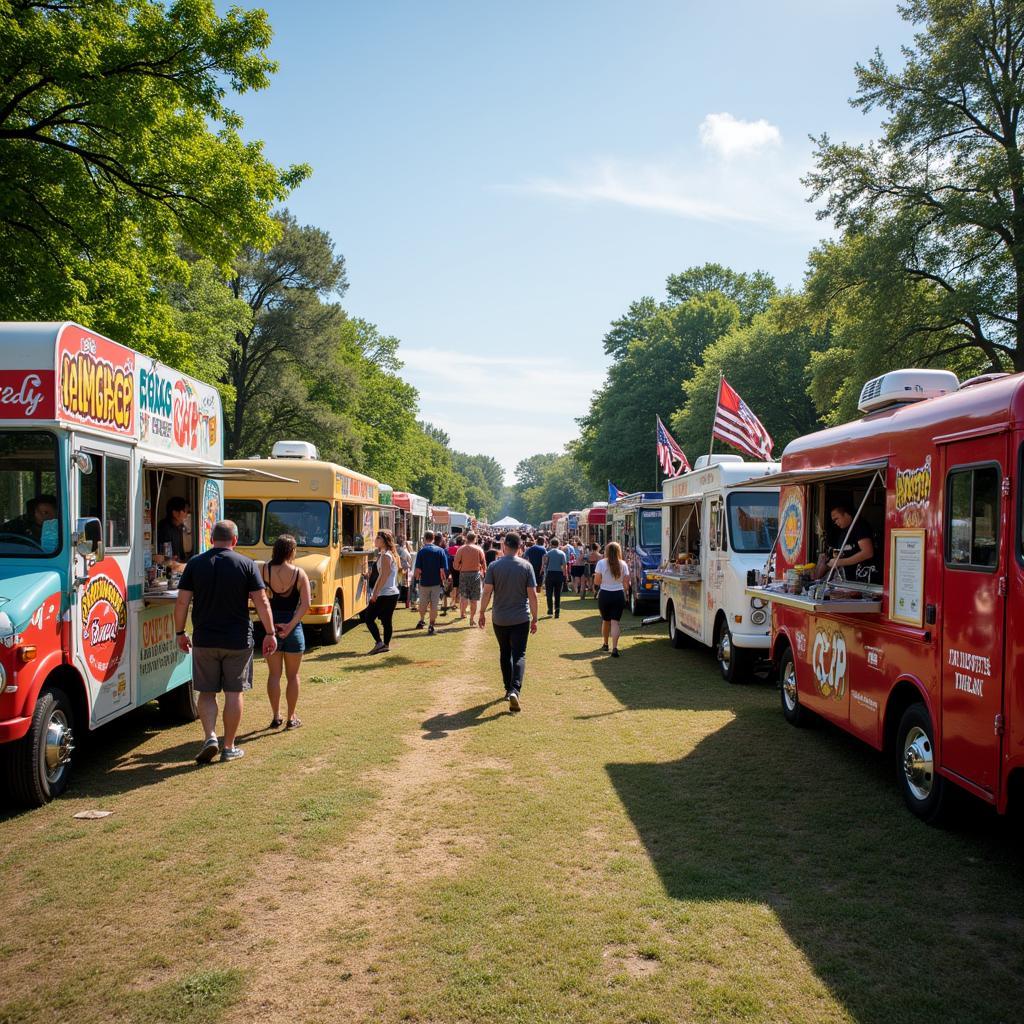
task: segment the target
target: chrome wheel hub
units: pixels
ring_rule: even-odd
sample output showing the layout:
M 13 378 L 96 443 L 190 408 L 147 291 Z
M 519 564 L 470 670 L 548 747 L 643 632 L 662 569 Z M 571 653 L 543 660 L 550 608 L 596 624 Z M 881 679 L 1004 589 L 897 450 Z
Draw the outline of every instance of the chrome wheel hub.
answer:
M 731 662 L 731 637 L 727 629 L 720 636 L 718 647 L 718 659 L 723 668 L 728 668 Z
M 934 780 L 934 761 L 932 745 L 927 733 L 916 725 L 908 733 L 904 742 L 903 759 L 903 767 L 908 787 L 916 799 L 923 801 L 930 796 Z
M 44 769 L 48 780 L 51 784 L 57 780 L 64 769 L 70 762 L 74 747 L 72 731 L 65 713 L 57 708 L 53 713 L 47 725 L 43 751 Z
M 798 705 L 797 684 L 794 664 L 791 662 L 787 664 L 782 684 L 782 691 L 787 710 L 791 712 L 795 711 Z

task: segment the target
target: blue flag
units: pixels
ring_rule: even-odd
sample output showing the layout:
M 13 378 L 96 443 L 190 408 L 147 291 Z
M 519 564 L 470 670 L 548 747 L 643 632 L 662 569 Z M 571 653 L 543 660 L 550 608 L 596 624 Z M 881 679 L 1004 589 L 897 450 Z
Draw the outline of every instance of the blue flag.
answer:
M 618 500 L 622 492 L 609 480 L 608 483 L 608 499 L 609 503 L 613 503 Z

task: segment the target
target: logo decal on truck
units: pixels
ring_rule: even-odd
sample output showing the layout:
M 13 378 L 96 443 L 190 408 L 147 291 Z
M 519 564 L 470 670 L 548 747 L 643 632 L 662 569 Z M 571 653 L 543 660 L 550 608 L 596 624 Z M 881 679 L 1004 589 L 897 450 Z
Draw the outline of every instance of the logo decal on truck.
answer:
M 95 679 L 106 682 L 114 675 L 121 662 L 125 649 L 127 617 L 126 587 L 118 564 L 109 558 L 95 567 L 81 596 L 82 648 L 84 657 Z
M 799 489 L 793 489 L 784 501 L 781 515 L 780 544 L 782 551 L 788 562 L 793 563 L 798 556 L 803 536 L 803 505 L 802 494 Z
M 931 457 L 929 454 L 920 467 L 904 470 L 896 470 L 896 511 L 904 515 L 904 521 L 910 525 L 923 525 L 923 512 L 929 503 L 932 482 Z
M 818 690 L 822 697 L 840 700 L 844 697 L 847 689 L 847 675 L 848 663 L 846 642 L 841 632 L 835 631 L 830 634 L 824 630 L 819 629 L 816 633 L 812 653 L 812 663 Z

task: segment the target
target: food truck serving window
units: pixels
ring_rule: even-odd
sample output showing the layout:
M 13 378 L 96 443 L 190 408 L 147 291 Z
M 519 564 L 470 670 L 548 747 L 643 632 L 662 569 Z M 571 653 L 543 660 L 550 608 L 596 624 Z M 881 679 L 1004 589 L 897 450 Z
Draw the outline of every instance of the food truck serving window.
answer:
M 778 533 L 778 494 L 771 492 L 742 492 L 729 495 L 727 501 L 729 529 L 733 550 L 738 553 L 769 553 Z
M 991 570 L 997 566 L 999 516 L 1000 474 L 997 466 L 959 468 L 950 472 L 947 479 L 947 502 L 946 561 L 949 568 Z
M 0 557 L 44 557 L 56 554 L 61 547 L 56 437 L 49 432 L 0 432 Z
M 264 529 L 264 543 L 270 545 L 284 532 L 294 536 L 298 545 L 306 547 L 328 547 L 330 537 L 330 506 L 328 502 L 316 500 L 275 500 L 267 502 Z
M 263 506 L 259 500 L 233 499 L 228 499 L 225 504 L 226 510 L 226 518 L 235 522 L 238 530 L 238 544 L 242 546 L 253 546 L 259 544 L 261 531 Z

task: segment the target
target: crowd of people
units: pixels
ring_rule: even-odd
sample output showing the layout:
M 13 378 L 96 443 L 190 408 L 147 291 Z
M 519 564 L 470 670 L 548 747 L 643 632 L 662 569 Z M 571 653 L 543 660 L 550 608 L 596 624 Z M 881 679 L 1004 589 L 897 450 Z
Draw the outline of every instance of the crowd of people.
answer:
M 602 619 L 602 651 L 619 658 L 620 623 L 631 585 L 629 568 L 617 542 L 602 547 L 573 536 L 565 541 L 543 532 L 466 531 L 451 536 L 426 530 L 419 549 L 381 529 L 374 538 L 376 557 L 364 576 L 368 604 L 360 616 L 375 642 L 368 656 L 391 651 L 395 612 L 400 605 L 418 615 L 414 628 L 435 635 L 438 617 L 448 615 L 484 630 L 489 613 L 498 649 L 502 683 L 511 713 L 520 712 L 529 636 L 537 632 L 539 617 L 539 591 L 544 593 L 548 618 L 560 618 L 562 594 L 567 590 L 584 600 L 593 593 Z M 236 525 L 226 519 L 213 526 L 211 548 L 186 562 L 174 611 L 178 648 L 193 655 L 193 680 L 204 737 L 196 762 L 238 760 L 245 752 L 236 742 L 242 717 L 243 694 L 252 688 L 254 652 L 257 644 L 268 665 L 267 691 L 271 712 L 270 729 L 296 729 L 303 724 L 296 714 L 305 641 L 302 620 L 311 604 L 310 580 L 295 562 L 296 538 L 284 533 L 276 539 L 269 560 L 259 564 L 233 550 L 239 539 Z M 223 746 L 217 736 L 218 692 L 224 693 Z M 281 676 L 286 677 L 284 717 L 281 713 Z M 184 628 L 191 608 L 193 630 L 191 637 Z M 257 623 L 250 622 L 250 605 L 256 610 Z

